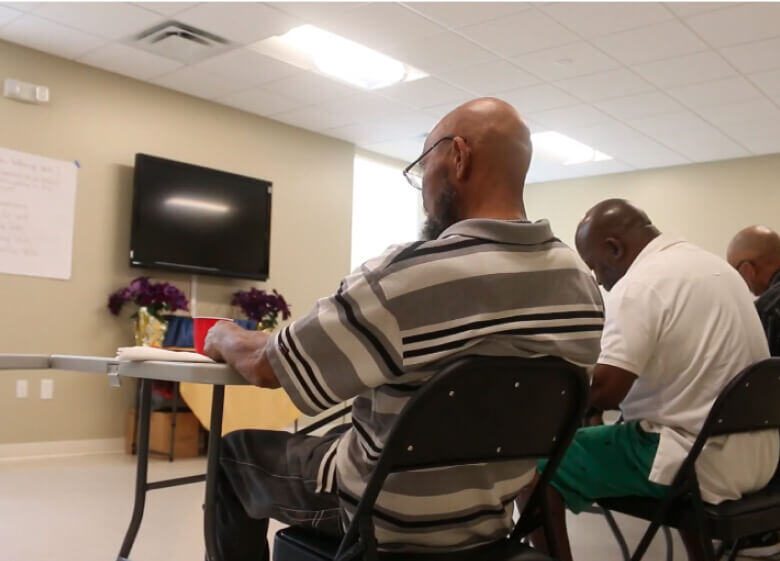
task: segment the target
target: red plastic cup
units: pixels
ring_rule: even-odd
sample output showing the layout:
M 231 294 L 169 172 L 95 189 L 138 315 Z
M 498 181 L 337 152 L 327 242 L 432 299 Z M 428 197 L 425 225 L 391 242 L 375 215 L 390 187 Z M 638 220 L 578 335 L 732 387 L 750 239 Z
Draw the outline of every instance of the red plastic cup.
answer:
M 232 319 L 220 317 L 202 317 L 193 317 L 193 332 L 194 346 L 197 353 L 204 354 L 204 345 L 206 336 L 211 327 L 213 327 L 218 321 L 233 321 Z

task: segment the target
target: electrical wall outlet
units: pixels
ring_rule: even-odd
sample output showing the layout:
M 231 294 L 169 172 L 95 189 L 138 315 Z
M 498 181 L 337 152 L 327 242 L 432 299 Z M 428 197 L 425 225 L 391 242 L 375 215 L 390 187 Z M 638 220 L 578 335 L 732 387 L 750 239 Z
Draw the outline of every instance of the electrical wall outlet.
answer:
M 50 95 L 48 87 L 24 82 L 10 78 L 4 79 L 3 90 L 3 95 L 8 98 L 17 100 L 29 103 L 42 104 L 48 103 L 50 99 Z
M 28 381 L 25 379 L 16 380 L 16 398 L 28 398 Z
M 42 379 L 40 389 L 40 399 L 53 399 L 54 383 L 52 379 Z

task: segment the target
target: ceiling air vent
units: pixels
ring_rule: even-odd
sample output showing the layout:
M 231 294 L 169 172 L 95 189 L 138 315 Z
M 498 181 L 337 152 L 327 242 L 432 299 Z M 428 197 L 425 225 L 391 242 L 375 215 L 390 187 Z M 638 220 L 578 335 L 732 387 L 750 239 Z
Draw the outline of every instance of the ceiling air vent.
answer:
M 226 51 L 235 46 L 225 39 L 202 30 L 174 21 L 169 21 L 136 35 L 125 42 L 127 44 L 154 54 L 185 63 L 191 63 L 211 57 Z

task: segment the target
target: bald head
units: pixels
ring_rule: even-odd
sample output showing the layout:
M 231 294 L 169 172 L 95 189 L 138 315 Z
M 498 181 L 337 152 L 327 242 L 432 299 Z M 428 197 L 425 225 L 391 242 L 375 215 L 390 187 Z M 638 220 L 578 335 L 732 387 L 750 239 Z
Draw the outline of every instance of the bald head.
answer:
M 624 199 L 609 199 L 599 203 L 589 210 L 578 226 L 575 238 L 576 247 L 582 258 L 595 273 L 599 283 L 609 290 L 620 280 L 645 246 L 660 234 L 645 212 Z
M 485 169 L 475 170 L 486 176 L 492 170 L 492 175 L 502 179 L 499 184 L 504 185 L 521 193 L 531 159 L 532 149 L 529 129 L 513 106 L 497 98 L 480 98 L 468 102 L 458 107 L 443 118 L 432 131 L 428 138 L 434 141 L 442 136 L 455 135 L 463 137 L 471 149 L 475 164 L 485 164 Z
M 780 269 L 780 234 L 765 226 L 756 225 L 743 229 L 734 236 L 727 249 L 727 261 L 738 271 L 754 294 L 758 296 L 766 291 L 772 278 Z
M 530 131 L 517 112 L 510 104 L 496 98 L 479 98 L 463 104 L 448 114 L 435 126 L 426 139 L 424 150 L 432 150 L 420 161 L 423 168 L 423 200 L 428 219 L 425 230 L 430 230 L 427 237 L 434 237 L 454 222 L 469 218 L 486 218 L 509 219 L 524 218 L 523 189 L 532 154 Z

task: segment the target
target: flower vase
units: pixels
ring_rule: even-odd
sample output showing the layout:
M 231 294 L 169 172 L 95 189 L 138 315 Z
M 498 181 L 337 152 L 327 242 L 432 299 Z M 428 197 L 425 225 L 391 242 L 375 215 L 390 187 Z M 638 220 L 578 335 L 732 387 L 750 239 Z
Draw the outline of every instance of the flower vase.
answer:
M 134 333 L 135 345 L 162 348 L 168 326 L 168 322 L 150 313 L 146 306 L 140 307 L 136 315 L 134 327 Z

